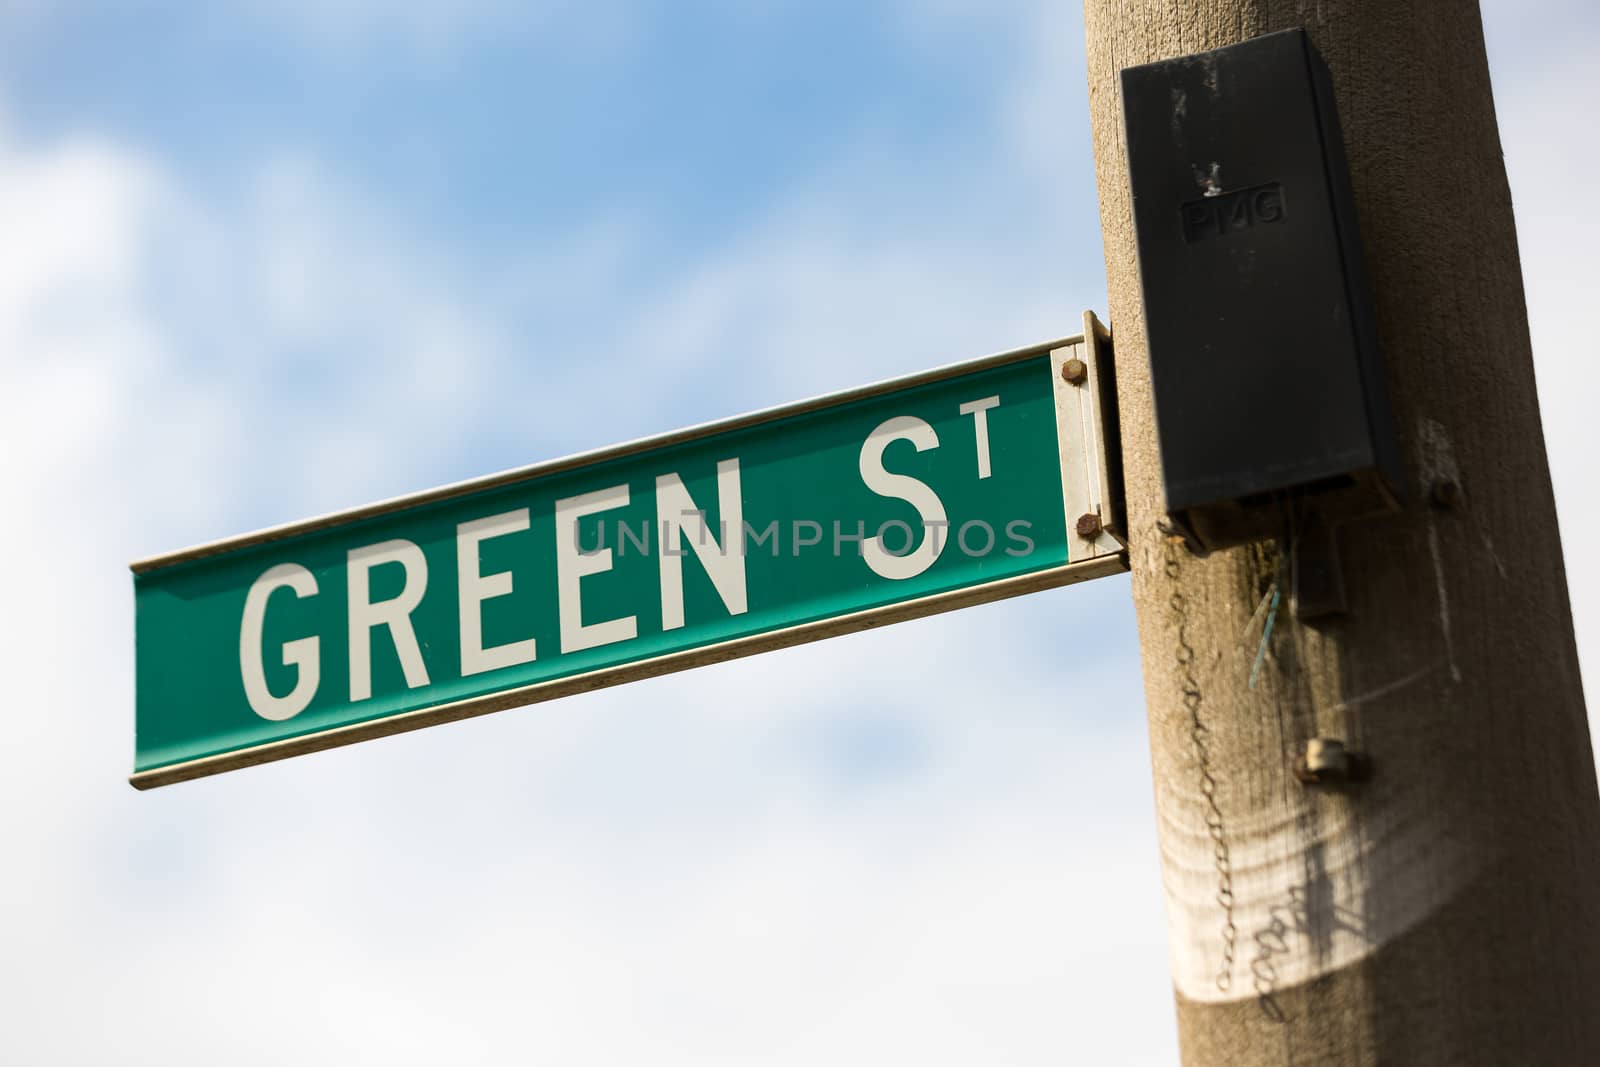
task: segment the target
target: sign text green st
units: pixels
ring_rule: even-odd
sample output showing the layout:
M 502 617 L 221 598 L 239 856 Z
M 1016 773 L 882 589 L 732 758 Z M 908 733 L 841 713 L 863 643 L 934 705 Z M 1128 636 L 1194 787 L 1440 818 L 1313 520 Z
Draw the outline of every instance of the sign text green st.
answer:
M 136 564 L 136 787 L 149 787 L 1124 570 L 1123 546 L 1109 533 L 1076 527 L 1085 513 L 1115 526 L 1105 454 L 1099 324 L 1086 315 L 1088 334 L 230 540 Z

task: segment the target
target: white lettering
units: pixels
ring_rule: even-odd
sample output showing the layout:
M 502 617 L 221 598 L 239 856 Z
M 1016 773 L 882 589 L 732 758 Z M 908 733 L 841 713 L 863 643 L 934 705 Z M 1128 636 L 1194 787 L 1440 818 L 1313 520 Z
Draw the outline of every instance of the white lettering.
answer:
M 883 453 L 890 442 L 908 439 L 919 453 L 939 446 L 938 437 L 930 424 L 916 417 L 902 416 L 889 419 L 874 429 L 862 446 L 859 461 L 860 474 L 866 486 L 878 495 L 904 500 L 919 511 L 925 533 L 917 549 L 898 555 L 887 551 L 878 537 L 868 538 L 862 545 L 862 556 L 873 571 L 886 579 L 903 580 L 921 574 L 937 560 L 943 549 L 926 532 L 931 525 L 947 523 L 946 511 L 937 494 L 923 482 L 910 476 L 890 473 L 883 466 Z
M 558 604 L 562 653 L 568 653 L 635 638 L 637 634 L 636 615 L 584 625 L 581 599 L 581 578 L 608 571 L 613 567 L 611 547 L 589 552 L 582 551 L 579 544 L 578 522 L 583 516 L 624 507 L 629 503 L 629 486 L 624 484 L 557 501 L 555 508 Z
M 463 677 L 492 670 L 534 661 L 536 657 L 536 641 L 532 638 L 488 648 L 483 645 L 481 604 L 485 601 L 510 594 L 513 590 L 513 574 L 507 570 L 486 575 L 481 572 L 480 546 L 483 541 L 526 530 L 530 527 L 529 509 L 523 508 L 457 525 L 457 545 L 461 673 Z
M 997 395 L 961 404 L 959 410 L 961 414 L 971 414 L 974 418 L 974 428 L 976 440 L 978 480 L 986 479 L 991 476 L 991 470 L 987 411 L 999 405 L 1001 399 Z
M 302 565 L 286 563 L 270 568 L 257 578 L 248 591 L 242 616 L 240 632 L 240 660 L 242 680 L 248 703 L 255 713 L 268 720 L 279 721 L 290 719 L 305 709 L 314 697 L 320 681 L 319 638 L 313 636 L 284 642 L 281 652 L 284 666 L 296 668 L 296 681 L 292 690 L 283 697 L 273 696 L 266 683 L 262 653 L 262 645 L 265 611 L 272 593 L 279 588 L 289 588 L 300 598 L 317 595 L 318 589 L 314 576 Z
M 682 516 L 697 515 L 701 535 L 689 543 L 729 613 L 736 616 L 748 611 L 745 563 L 742 538 L 744 528 L 738 459 L 721 460 L 717 466 L 717 491 L 722 541 L 710 538 L 704 511 L 699 511 L 678 475 L 672 472 L 656 479 L 657 512 L 661 522 L 663 541 L 659 556 L 663 631 L 679 628 L 685 624 L 682 561 L 683 552 L 676 551 L 683 529 Z
M 410 617 L 423 598 L 427 581 L 426 559 L 418 546 L 409 540 L 397 539 L 349 551 L 347 560 L 348 611 L 350 671 L 350 698 L 352 702 L 368 699 L 372 696 L 371 631 L 378 626 L 388 626 L 408 688 L 416 688 L 429 684 L 429 679 Z M 370 602 L 370 570 L 387 563 L 399 563 L 405 571 L 401 592 L 394 598 L 376 603 Z

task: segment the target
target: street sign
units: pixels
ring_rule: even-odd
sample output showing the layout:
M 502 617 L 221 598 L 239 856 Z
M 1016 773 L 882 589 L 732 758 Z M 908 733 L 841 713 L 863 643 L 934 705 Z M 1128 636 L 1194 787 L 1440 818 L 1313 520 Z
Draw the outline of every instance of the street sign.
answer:
M 1126 570 L 1105 440 L 1110 392 L 1104 329 L 1087 313 L 1083 335 L 492 476 L 135 563 L 136 649 L 136 787 L 147 788 Z

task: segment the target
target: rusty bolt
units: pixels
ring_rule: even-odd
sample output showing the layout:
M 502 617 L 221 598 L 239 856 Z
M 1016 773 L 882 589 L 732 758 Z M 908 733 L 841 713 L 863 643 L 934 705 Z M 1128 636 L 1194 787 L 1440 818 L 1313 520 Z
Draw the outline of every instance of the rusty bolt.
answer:
M 1061 374 L 1064 381 L 1075 386 L 1083 384 L 1087 378 L 1087 366 L 1083 360 L 1076 358 L 1071 358 L 1064 362 L 1061 369 Z
M 1086 540 L 1093 540 L 1098 537 L 1103 528 L 1100 516 L 1096 513 L 1085 513 L 1076 521 L 1076 531 L 1079 537 Z
M 1370 778 L 1370 762 L 1364 755 L 1347 750 L 1342 741 L 1326 738 L 1314 738 L 1307 741 L 1304 754 L 1297 758 L 1294 767 L 1295 776 L 1304 784 L 1335 784 L 1360 781 Z

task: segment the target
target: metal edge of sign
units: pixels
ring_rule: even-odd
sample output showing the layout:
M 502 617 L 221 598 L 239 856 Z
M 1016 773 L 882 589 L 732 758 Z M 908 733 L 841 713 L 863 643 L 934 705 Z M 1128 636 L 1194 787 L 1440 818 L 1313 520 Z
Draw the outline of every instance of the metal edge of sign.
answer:
M 1037 357 L 1085 341 L 1080 335 L 1038 343 L 928 370 L 639 439 L 503 471 L 361 506 L 208 542 L 182 550 L 136 560 L 128 566 L 137 575 L 417 506 L 451 499 L 589 465 L 815 411 Z
M 1125 552 L 1125 545 L 1110 533 L 1108 518 L 1111 512 L 1109 480 L 1104 456 L 1100 452 L 1104 435 L 1100 375 L 1090 332 L 1051 352 L 1050 369 L 1057 434 L 1065 528 L 1069 559 L 1097 558 Z M 1092 518 L 1093 522 L 1086 535 L 1080 521 Z M 1077 360 L 1076 373 L 1069 377 L 1068 363 Z
M 1090 309 L 1083 312 L 1084 343 L 1089 355 L 1086 361 L 1093 395 L 1093 407 L 1089 415 L 1092 422 L 1099 463 L 1095 473 L 1099 480 L 1103 525 L 1125 550 L 1128 544 L 1128 530 L 1122 466 L 1122 457 L 1113 343 L 1110 331 Z
M 402 713 L 137 772 L 128 777 L 130 785 L 143 790 L 415 730 L 783 648 L 1066 585 L 1128 570 L 1125 552 L 1097 556 L 979 586 L 951 590 L 828 619 L 824 619 L 553 680 Z
M 1081 538 L 1076 531 L 1076 524 L 1080 516 L 1095 509 L 1088 465 L 1082 451 L 1086 436 L 1080 401 L 1081 390 L 1088 387 L 1086 381 L 1076 385 L 1066 382 L 1067 363 L 1083 356 L 1083 342 L 1080 338 L 1051 351 L 1049 363 L 1053 414 L 1055 423 L 1064 525 L 1063 529 L 1069 560 L 1095 557 L 1098 553 L 1094 538 Z

